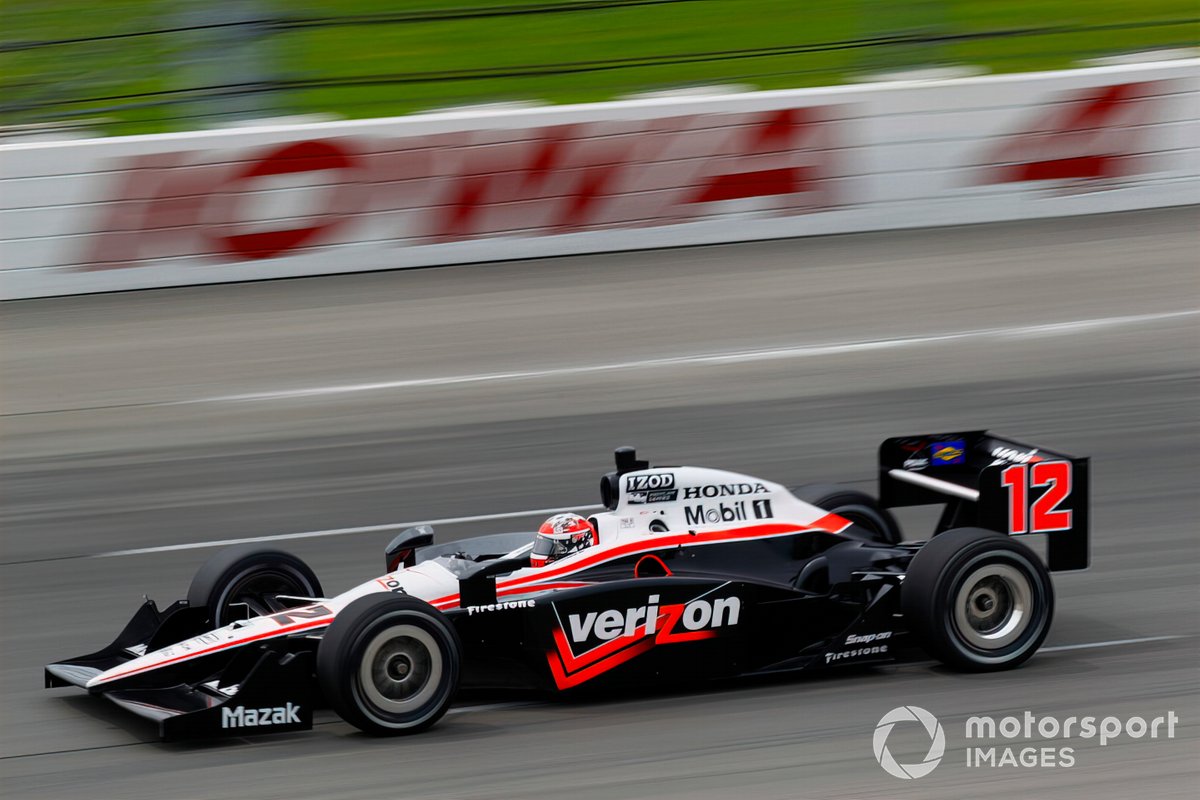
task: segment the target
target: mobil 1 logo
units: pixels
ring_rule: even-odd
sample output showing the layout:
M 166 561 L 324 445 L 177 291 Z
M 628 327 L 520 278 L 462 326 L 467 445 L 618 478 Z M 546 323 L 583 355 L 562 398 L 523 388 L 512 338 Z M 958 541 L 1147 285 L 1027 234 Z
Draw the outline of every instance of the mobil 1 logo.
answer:
M 728 503 L 708 504 L 699 504 L 685 507 L 685 520 L 687 525 L 696 525 L 768 519 L 773 517 L 772 501 L 768 499 L 759 499 L 751 501 L 743 500 Z

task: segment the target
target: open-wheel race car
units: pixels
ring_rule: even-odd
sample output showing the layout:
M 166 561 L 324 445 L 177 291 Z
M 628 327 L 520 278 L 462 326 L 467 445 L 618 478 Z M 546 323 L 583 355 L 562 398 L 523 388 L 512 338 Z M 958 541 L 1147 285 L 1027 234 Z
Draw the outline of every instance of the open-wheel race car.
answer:
M 329 598 L 305 562 L 268 544 L 241 545 L 218 552 L 199 568 L 186 597 L 163 610 L 148 599 L 110 645 L 94 653 L 46 666 L 46 687 L 80 686 L 158 724 L 163 739 L 274 732 L 310 728 L 314 706 L 326 705 L 364 732 L 384 735 L 417 732 L 437 722 L 462 688 L 517 689 L 571 693 L 933 657 L 957 669 L 980 671 L 1015 667 L 1034 655 L 1048 633 L 1055 601 L 1049 571 L 1084 569 L 1088 564 L 1088 461 L 976 431 L 890 438 L 879 447 L 879 498 L 842 485 L 810 485 L 794 489 L 743 474 L 698 467 L 651 467 L 627 447 L 616 451 L 616 469 L 601 478 L 603 510 L 572 534 L 584 545 L 551 559 L 532 534 L 500 534 L 438 544 L 426 525 L 403 531 L 386 549 L 386 574 Z M 890 507 L 943 504 L 940 520 L 927 541 L 904 541 Z M 1046 533 L 1045 562 L 1017 537 Z

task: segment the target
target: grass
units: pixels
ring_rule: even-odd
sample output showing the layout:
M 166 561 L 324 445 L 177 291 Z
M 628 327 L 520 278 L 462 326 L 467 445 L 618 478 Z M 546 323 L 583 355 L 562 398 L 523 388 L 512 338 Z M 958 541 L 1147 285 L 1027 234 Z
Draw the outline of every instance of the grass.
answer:
M 253 38 L 217 31 L 179 33 L 0 51 L 0 125 L 80 118 L 112 134 L 200 128 L 226 116 L 331 113 L 350 118 L 386 116 L 453 105 L 501 100 L 537 100 L 557 103 L 604 100 L 634 92 L 699 84 L 732 83 L 764 88 L 787 88 L 837 83 L 865 72 L 946 63 L 978 65 L 997 72 L 1070 67 L 1084 58 L 1163 47 L 1193 46 L 1200 36 L 1197 22 L 1154 27 L 1121 27 L 1200 17 L 1195 0 L 917 0 L 833 0 L 820 6 L 795 0 L 689 0 L 591 10 L 396 24 L 338 25 L 283 30 Z M 336 0 L 322 3 L 291 0 L 113 0 L 99 14 L 94 0 L 6 0 L 0 7 L 4 43 L 93 37 L 266 16 L 341 16 L 471 7 L 562 4 L 564 0 Z M 839 42 L 913 32 L 959 35 L 1014 29 L 1109 27 L 1108 29 L 841 49 L 636 66 L 570 67 L 546 74 L 525 75 L 515 68 L 502 78 L 430 80 L 436 73 L 665 57 Z M 258 80 L 358 82 L 365 76 L 377 76 L 367 85 L 338 85 L 206 98 L 184 93 L 157 96 L 152 93 Z

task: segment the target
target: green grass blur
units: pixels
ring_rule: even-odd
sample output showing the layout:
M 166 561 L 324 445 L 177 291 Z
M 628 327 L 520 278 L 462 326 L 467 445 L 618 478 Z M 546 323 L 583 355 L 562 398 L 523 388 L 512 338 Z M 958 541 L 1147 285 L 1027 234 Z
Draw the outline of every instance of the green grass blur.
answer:
M 1066 68 L 1088 58 L 1157 48 L 1194 46 L 1200 32 L 1198 23 L 1141 28 L 1116 26 L 1200 17 L 1197 0 L 907 0 L 834 0 L 821 4 L 781 0 L 702 0 L 555 13 L 395 24 L 341 25 L 283 30 L 250 37 L 223 28 L 18 49 L 12 43 L 96 37 L 220 22 L 226 9 L 246 17 L 320 17 L 522 5 L 561 5 L 563 0 L 335 0 L 323 3 L 276 0 L 185 2 L 178 0 L 116 0 L 103 4 L 73 0 L 6 0 L 0 7 L 4 48 L 0 50 L 0 125 L 79 120 L 110 133 L 140 133 L 205 127 L 225 113 L 242 116 L 327 113 L 349 118 L 389 116 L 448 106 L 495 101 L 587 102 L 610 99 L 631 93 L 708 84 L 735 84 L 767 89 L 835 84 L 866 73 L 943 64 L 973 64 L 995 72 Z M 832 43 L 899 34 L 953 35 L 1054 26 L 1069 28 L 1115 26 L 1105 30 L 834 49 L 754 57 L 707 56 L 693 62 L 587 70 L 568 66 L 553 74 L 427 81 L 418 74 L 666 56 L 690 57 L 727 51 Z M 204 100 L 179 90 L 247 81 L 353 80 L 364 76 L 382 76 L 369 85 L 292 89 Z

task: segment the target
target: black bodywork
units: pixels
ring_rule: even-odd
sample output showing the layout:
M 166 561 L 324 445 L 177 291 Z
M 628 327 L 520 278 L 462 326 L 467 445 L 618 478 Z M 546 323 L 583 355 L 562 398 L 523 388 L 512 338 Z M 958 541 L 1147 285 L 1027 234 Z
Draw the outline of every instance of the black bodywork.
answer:
M 428 529 L 414 530 L 388 547 L 389 569 L 455 551 L 478 559 L 479 568 L 460 581 L 460 606 L 443 612 L 454 624 L 462 643 L 461 689 L 515 689 L 572 693 L 878 663 L 925 657 L 910 641 L 900 604 L 903 575 L 924 542 L 883 545 L 853 526 L 840 534 L 819 531 L 687 548 L 675 545 L 634 554 L 570 575 L 577 587 L 511 599 L 497 595 L 496 578 L 528 564 L 527 560 L 500 561 L 498 557 L 529 536 L 506 534 L 435 545 Z M 158 668 L 99 693 L 129 710 L 156 721 L 164 740 L 311 728 L 313 708 L 321 703 L 313 672 L 320 629 Z M 944 503 L 945 510 L 935 532 L 966 524 L 1012 532 L 999 487 L 999 472 L 1012 462 L 993 455 L 1001 447 L 1020 457 L 1034 448 L 980 431 L 888 439 L 880 448 L 880 495 L 884 506 Z M 204 611 L 180 601 L 161 611 L 148 599 L 112 644 L 96 653 L 47 666 L 45 686 L 83 685 L 92 676 L 150 650 L 205 633 L 211 627 Z M 1068 501 L 1076 525 L 1050 539 L 1048 560 L 1051 570 L 1087 567 L 1087 460 L 1039 449 L 1043 458 L 1071 462 L 1076 482 Z M 605 505 L 615 508 L 620 474 L 644 467 L 630 452 L 618 451 L 618 470 L 603 479 Z M 222 721 L 231 705 L 275 711 L 276 718 L 230 729 Z M 934 466 L 930 449 L 948 442 L 963 442 L 964 455 Z M 900 474 L 911 471 L 935 479 L 918 486 Z M 938 481 L 958 488 L 940 492 Z

